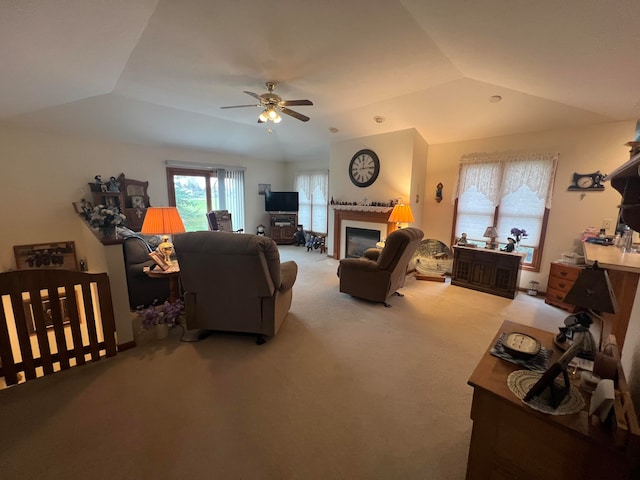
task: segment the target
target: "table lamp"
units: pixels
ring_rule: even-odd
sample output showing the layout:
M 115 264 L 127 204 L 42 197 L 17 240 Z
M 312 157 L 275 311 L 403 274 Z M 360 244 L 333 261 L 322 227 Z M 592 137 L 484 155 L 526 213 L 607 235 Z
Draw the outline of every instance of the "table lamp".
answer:
M 565 297 L 564 302 L 586 310 L 567 317 L 564 322 L 566 326 L 561 328 L 554 342 L 558 347 L 564 350 L 575 341 L 574 336 L 575 332 L 585 332 L 581 347 L 576 354 L 582 358 L 593 359 L 600 348 L 604 320 L 599 314 L 604 313 L 615 313 L 617 309 L 617 302 L 606 270 L 599 267 L 598 263 L 594 261 L 594 265 L 590 268 L 583 269 L 578 278 Z M 594 319 L 600 323 L 600 337 L 596 343 L 589 329 L 590 325 L 594 323 Z
M 490 238 L 490 242 L 487 242 L 486 247 L 484 248 L 491 249 L 496 249 L 497 245 L 495 241 L 496 237 L 498 237 L 497 227 L 493 226 L 488 226 L 485 231 L 483 235 L 485 237 Z
M 176 207 L 149 207 L 146 212 L 145 218 L 142 226 L 141 233 L 152 235 L 162 235 L 162 240 L 157 249 L 163 256 L 165 261 L 168 265 L 172 265 L 171 255 L 175 249 L 170 241 L 170 235 L 185 232 L 185 228 L 178 211 Z
M 397 203 L 394 207 L 388 219 L 388 223 L 396 223 L 396 228 L 399 229 L 401 228 L 400 223 L 410 223 L 414 222 L 414 218 L 410 206 L 402 203 Z

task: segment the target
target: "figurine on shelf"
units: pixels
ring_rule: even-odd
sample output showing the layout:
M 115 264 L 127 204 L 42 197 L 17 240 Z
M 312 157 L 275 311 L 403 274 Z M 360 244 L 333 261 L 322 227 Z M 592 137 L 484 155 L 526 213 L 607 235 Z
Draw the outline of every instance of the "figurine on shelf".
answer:
M 119 186 L 119 184 L 117 180 L 113 175 L 110 179 L 108 189 L 111 192 L 118 192 L 120 191 Z
M 515 248 L 516 241 L 514 238 L 510 237 L 509 236 L 507 240 L 508 242 L 503 249 L 500 250 L 508 252 L 513 252 Z
M 457 245 L 461 246 L 465 246 L 468 244 L 467 237 L 467 233 L 462 233 L 460 238 L 458 239 L 457 244 Z

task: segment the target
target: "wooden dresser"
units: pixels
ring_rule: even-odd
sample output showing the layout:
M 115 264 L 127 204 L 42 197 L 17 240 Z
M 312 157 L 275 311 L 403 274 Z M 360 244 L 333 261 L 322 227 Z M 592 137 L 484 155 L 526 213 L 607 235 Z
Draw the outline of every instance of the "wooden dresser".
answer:
M 616 385 L 616 430 L 606 427 L 588 415 L 589 395 L 584 393 L 585 409 L 570 415 L 550 415 L 535 410 L 522 402 L 508 387 L 507 380 L 510 373 L 523 367 L 491 355 L 488 349 L 476 367 L 468 382 L 474 389 L 471 413 L 473 424 L 466 476 L 467 480 L 506 479 L 539 480 L 626 480 L 637 479 L 640 472 L 640 430 L 617 350 L 613 354 L 618 373 Z M 554 349 L 550 363 L 556 362 L 560 355 L 553 343 L 554 334 L 514 322 L 505 321 L 489 347 L 494 345 L 501 333 L 517 331 L 533 336 L 546 348 Z M 615 343 L 615 338 L 611 336 L 610 343 Z
M 565 303 L 564 298 L 574 284 L 581 272 L 584 266 L 573 265 L 560 262 L 552 262 L 550 269 L 545 298 L 545 303 L 564 309 L 571 313 L 576 312 L 576 306 Z

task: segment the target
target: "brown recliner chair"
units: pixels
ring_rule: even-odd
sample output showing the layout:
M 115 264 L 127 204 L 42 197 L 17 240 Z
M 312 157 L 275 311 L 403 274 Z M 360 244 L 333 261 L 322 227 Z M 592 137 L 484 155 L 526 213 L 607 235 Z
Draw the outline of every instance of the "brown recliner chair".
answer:
M 387 237 L 384 248 L 380 251 L 371 248 L 365 252 L 365 257 L 357 258 L 348 258 L 340 260 L 338 271 L 338 275 L 340 279 L 340 291 L 365 300 L 382 303 L 388 308 L 387 299 L 394 294 L 402 296 L 397 290 L 403 286 L 407 271 L 408 264 L 424 235 L 420 229 L 410 227 L 394 231 Z
M 189 331 L 201 332 L 211 330 L 252 333 L 258 336 L 256 343 L 260 344 L 276 334 L 288 313 L 292 300 L 292 289 L 297 276 L 297 263 L 290 261 L 281 263 L 277 246 L 271 238 L 249 234 L 203 231 L 175 235 L 173 242 L 180 269 L 180 275 L 184 292 L 186 316 L 186 329 L 185 340 L 203 338 L 202 333 L 194 334 Z

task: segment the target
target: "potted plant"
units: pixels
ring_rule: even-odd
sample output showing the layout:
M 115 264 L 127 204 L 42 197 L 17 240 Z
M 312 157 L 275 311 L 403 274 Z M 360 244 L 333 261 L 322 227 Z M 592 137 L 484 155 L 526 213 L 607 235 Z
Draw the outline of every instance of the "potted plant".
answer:
M 141 307 L 137 309 L 137 314 L 141 320 L 141 330 L 147 330 L 155 327 L 159 338 L 165 337 L 168 333 L 168 328 L 172 328 L 180 324 L 179 320 L 184 310 L 184 304 L 181 299 L 173 302 L 166 301 L 161 304 L 154 304 L 145 308 Z

